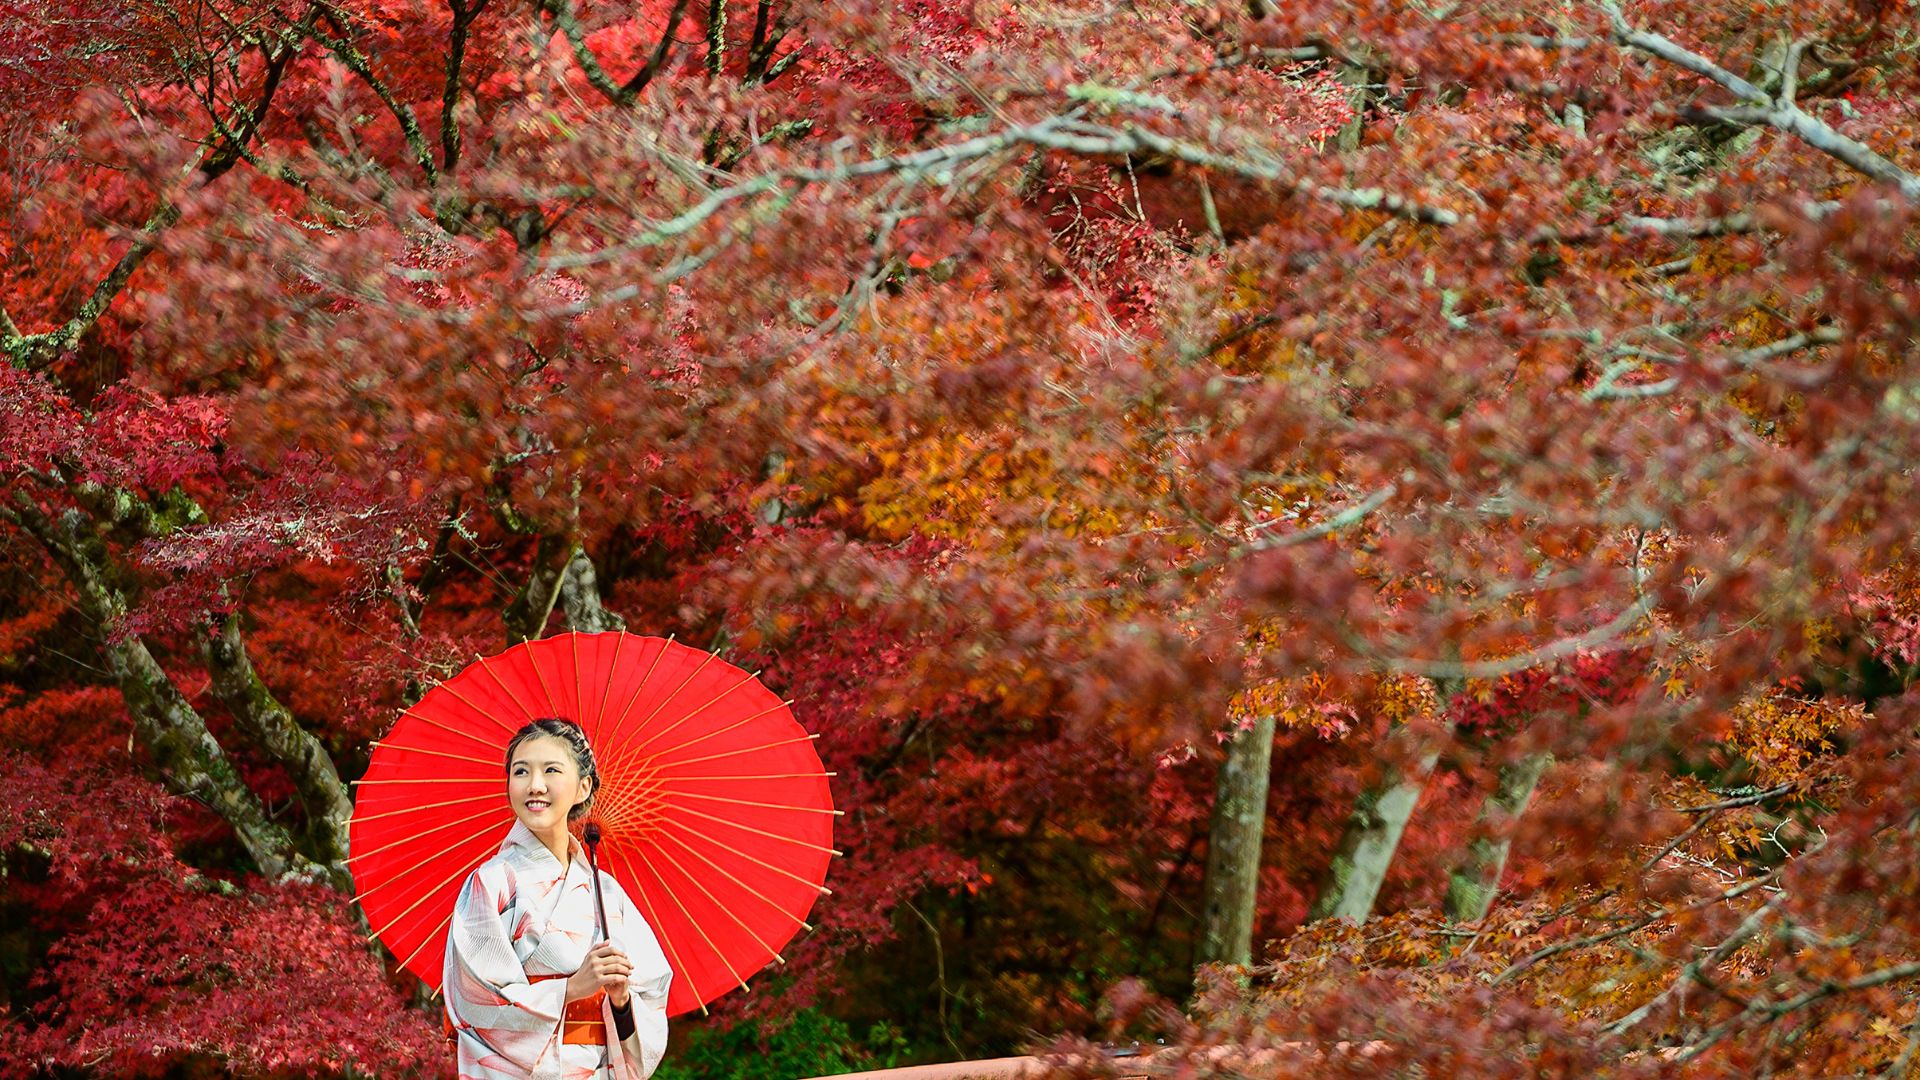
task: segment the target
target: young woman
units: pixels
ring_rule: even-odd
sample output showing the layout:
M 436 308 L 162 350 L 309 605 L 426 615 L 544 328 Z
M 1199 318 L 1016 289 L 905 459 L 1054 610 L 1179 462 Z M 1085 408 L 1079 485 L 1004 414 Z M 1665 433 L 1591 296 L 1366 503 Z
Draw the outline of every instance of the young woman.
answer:
M 509 742 L 506 755 L 507 795 L 517 820 L 496 854 L 472 873 L 457 899 L 449 930 L 442 985 L 447 1015 L 456 1038 L 460 1080 L 570 1080 L 609 1075 L 618 1080 L 643 1080 L 657 1068 L 666 1046 L 666 1002 L 671 972 L 652 931 L 613 876 L 600 873 L 607 925 L 605 941 L 597 933 L 593 880 L 585 852 L 567 825 L 585 815 L 600 784 L 591 749 L 580 727 L 567 720 L 541 719 L 527 724 Z

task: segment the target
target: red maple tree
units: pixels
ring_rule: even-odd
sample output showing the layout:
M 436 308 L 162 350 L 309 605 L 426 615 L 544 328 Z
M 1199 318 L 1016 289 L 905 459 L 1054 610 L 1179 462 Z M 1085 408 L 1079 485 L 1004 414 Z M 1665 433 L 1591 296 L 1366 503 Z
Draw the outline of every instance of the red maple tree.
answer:
M 1917 94 L 1911 4 L 1566 4 L 1010 5 L 449 0 L 444 4 L 22 0 L 0 30 L 6 268 L 0 298 L 0 722 L 21 783 L 59 796 L 3 818 L 13 936 L 4 1055 L 21 1067 L 159 1072 L 198 1060 L 257 1075 L 439 1066 L 429 1025 L 350 941 L 344 828 L 367 739 L 424 686 L 476 653 L 559 629 L 645 628 L 761 659 L 818 732 L 849 821 L 839 885 L 773 1000 L 908 1024 L 922 1054 L 1010 1049 L 1030 1030 L 1169 1035 L 1198 1067 L 1494 1075 L 1905 1071 L 1915 1060 L 1911 777 L 1914 563 Z M 1185 1015 L 1106 988 L 1128 975 L 1173 998 L 1212 960 Z M 106 948 L 178 959 L 115 981 L 92 960 Z M 307 1001 L 263 992 L 326 970 Z

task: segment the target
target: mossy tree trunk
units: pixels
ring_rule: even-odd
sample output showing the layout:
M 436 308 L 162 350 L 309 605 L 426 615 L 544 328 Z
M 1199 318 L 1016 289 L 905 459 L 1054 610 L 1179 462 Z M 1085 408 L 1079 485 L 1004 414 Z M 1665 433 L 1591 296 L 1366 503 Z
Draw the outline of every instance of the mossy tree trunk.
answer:
M 1226 757 L 1217 773 L 1204 883 L 1203 927 L 1195 957 L 1196 964 L 1213 963 L 1249 964 L 1252 957 L 1252 937 L 1265 826 L 1275 719 L 1266 714 L 1228 743 Z

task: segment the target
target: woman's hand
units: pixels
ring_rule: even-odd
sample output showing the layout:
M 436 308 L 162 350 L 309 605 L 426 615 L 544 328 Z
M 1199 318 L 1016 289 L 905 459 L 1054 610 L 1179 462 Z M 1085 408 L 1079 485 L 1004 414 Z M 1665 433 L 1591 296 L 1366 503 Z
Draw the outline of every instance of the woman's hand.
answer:
M 603 990 L 607 992 L 610 1002 L 617 1008 L 626 1004 L 629 997 L 629 979 L 633 968 L 627 956 L 610 942 L 601 942 L 590 949 L 579 968 L 567 980 L 565 1001 L 570 1002 L 587 998 Z

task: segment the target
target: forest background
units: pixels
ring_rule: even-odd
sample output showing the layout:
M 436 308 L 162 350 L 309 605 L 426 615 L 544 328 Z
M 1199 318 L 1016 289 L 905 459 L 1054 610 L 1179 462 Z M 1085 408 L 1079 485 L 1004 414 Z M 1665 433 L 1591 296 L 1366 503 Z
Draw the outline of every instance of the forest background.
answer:
M 1920 312 L 1920 36 L 1906 0 L 1160 2 L 880 0 L 6 0 L 1 5 L 0 288 L 0 1069 L 11 1075 L 445 1075 L 433 1005 L 364 940 L 346 869 L 351 784 L 396 711 L 478 654 L 565 629 L 669 633 L 762 672 L 819 740 L 844 817 L 828 896 L 781 968 L 678 1031 L 666 1076 L 792 1076 L 866 1065 L 1162 1040 L 1200 1076 L 1255 1055 L 1277 1075 L 1912 1075 L 1920 1042 L 1920 769 L 1914 769 L 1920 582 L 1913 544 Z

